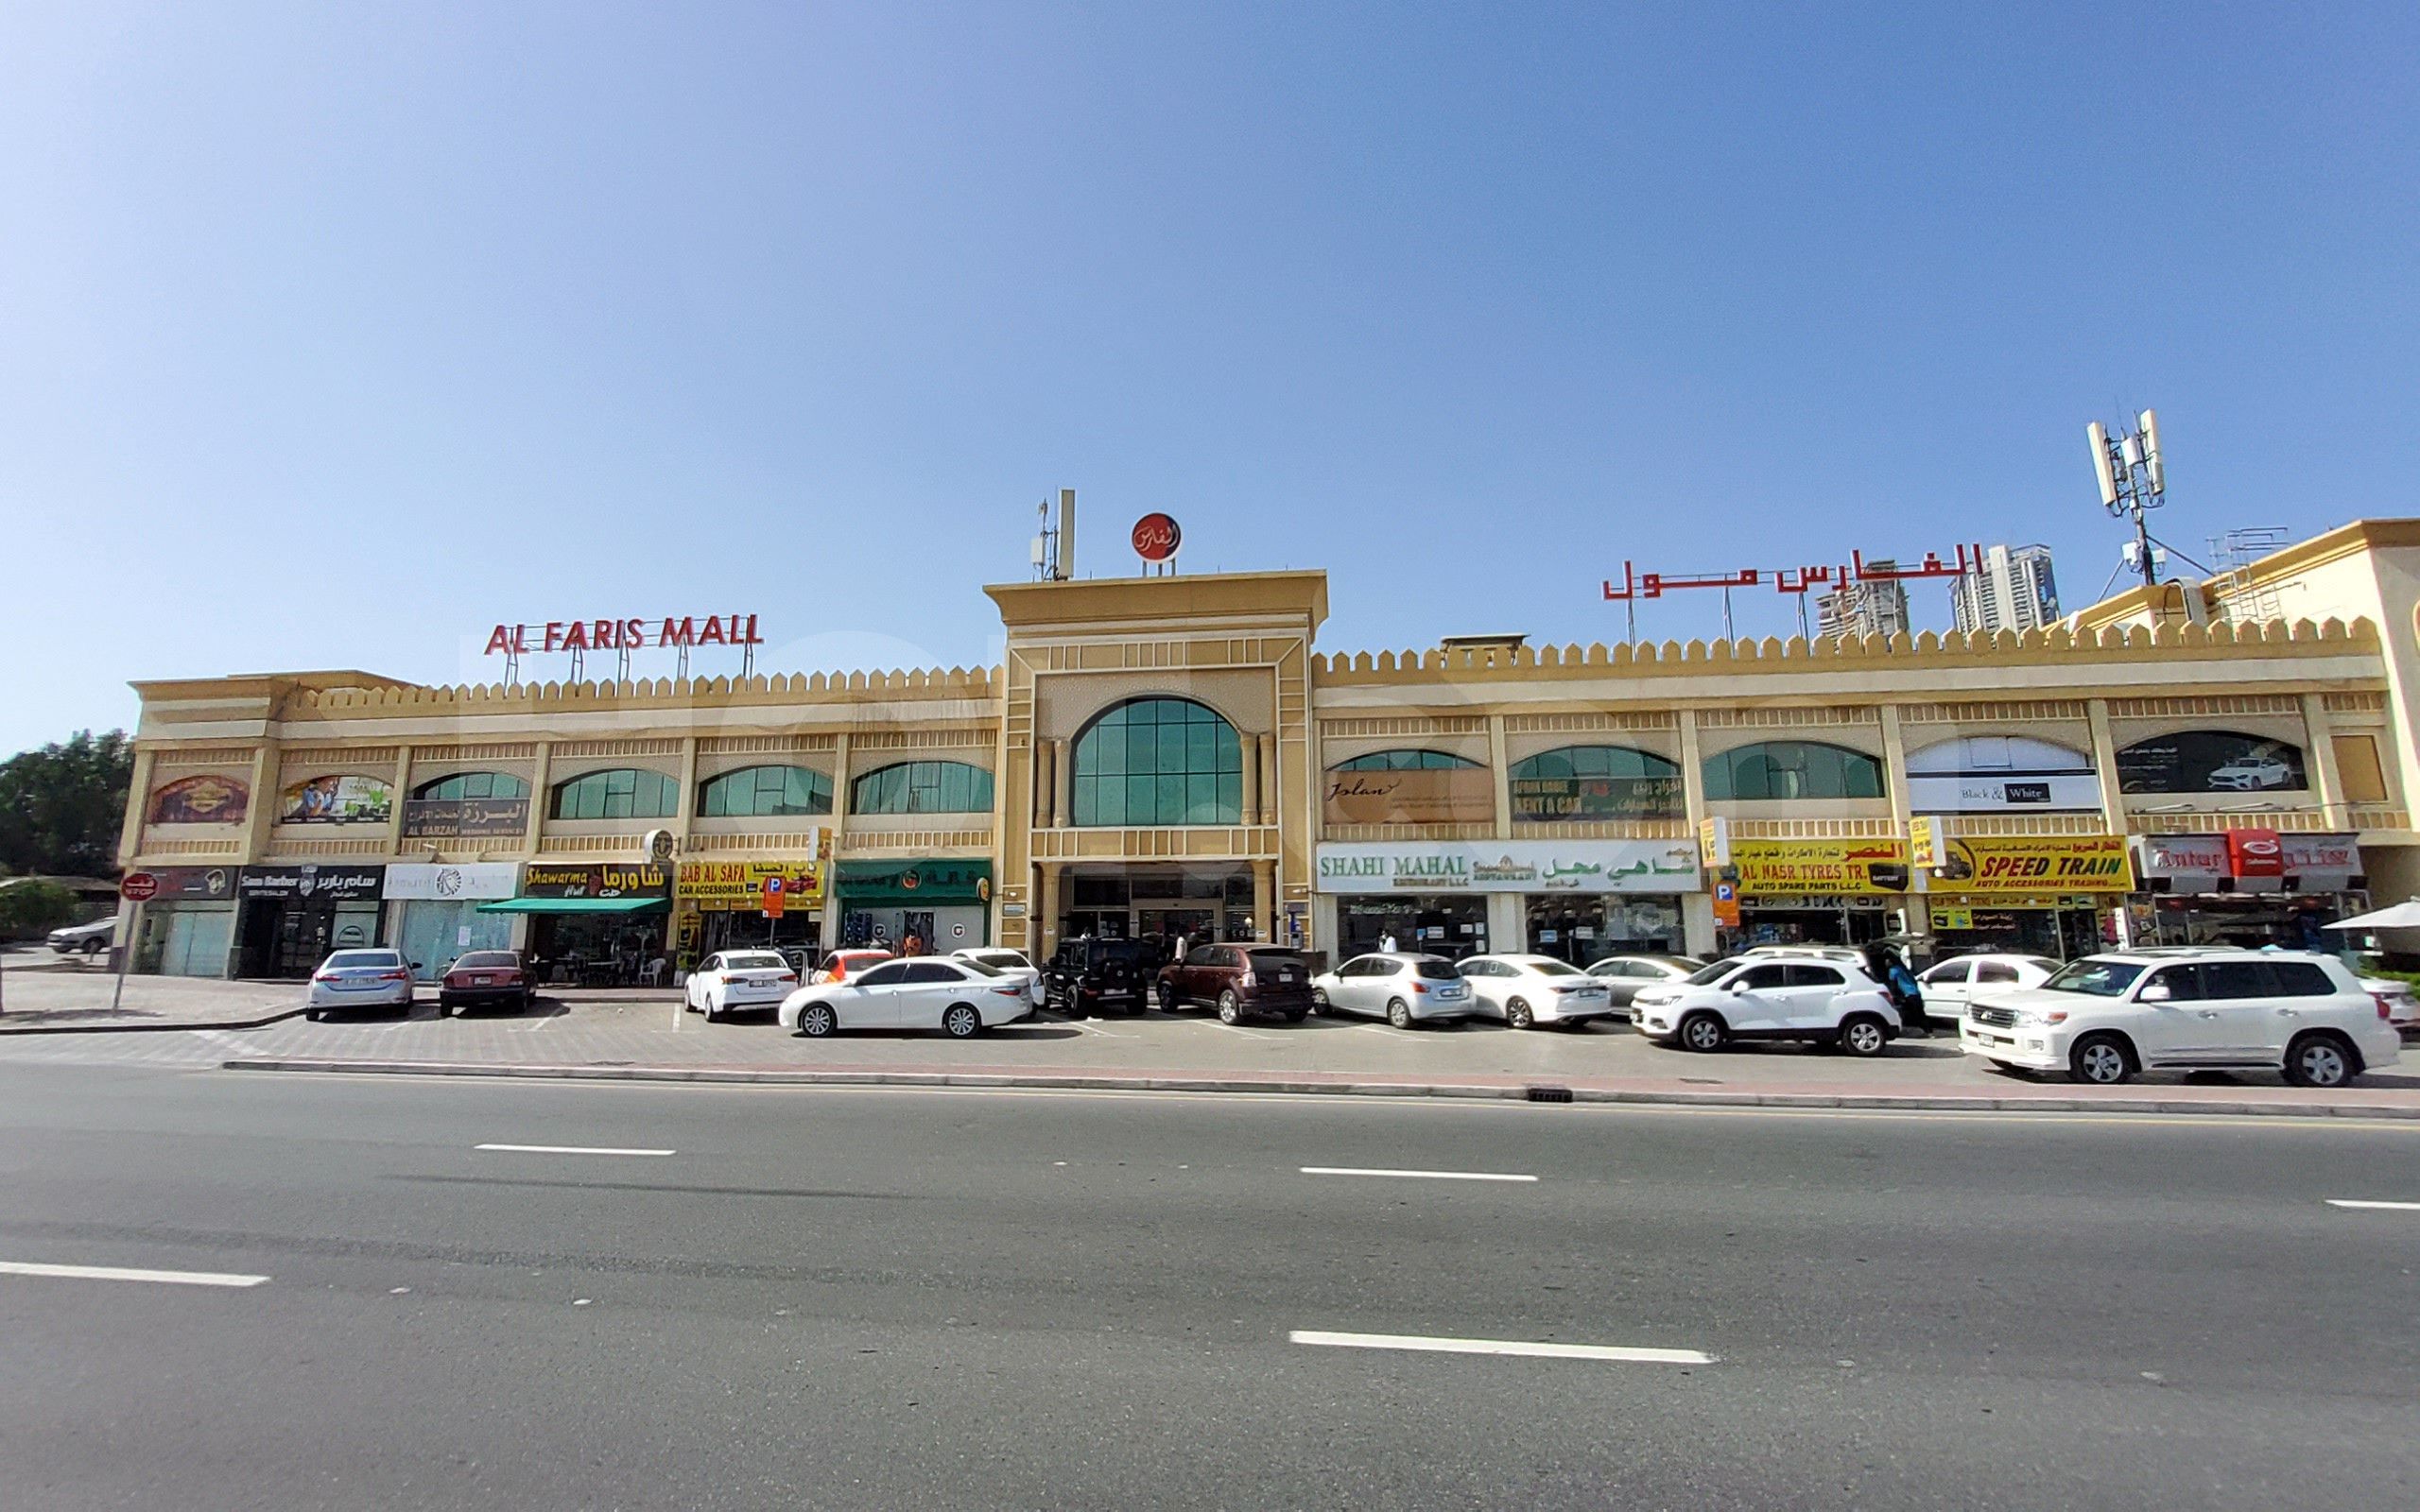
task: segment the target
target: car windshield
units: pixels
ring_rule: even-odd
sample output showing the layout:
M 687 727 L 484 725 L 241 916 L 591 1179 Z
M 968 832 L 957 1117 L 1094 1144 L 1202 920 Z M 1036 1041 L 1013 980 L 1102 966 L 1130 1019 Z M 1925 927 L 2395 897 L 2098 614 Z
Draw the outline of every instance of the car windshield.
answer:
M 725 970 L 786 970 L 788 962 L 782 956 L 770 952 L 752 952 L 729 954 L 725 958 Z
M 518 966 L 517 958 L 511 953 L 493 952 L 473 952 L 460 956 L 455 964 L 458 968 L 479 969 L 501 969 Z
M 1530 958 L 1525 964 L 1529 969 L 1540 974 L 1550 976 L 1574 975 L 1586 974 L 1578 969 L 1561 960 L 1548 957 Z
M 2130 962 L 2088 959 L 2072 963 L 2055 973 L 2044 986 L 2045 989 L 2073 992 L 2103 997 L 2120 996 L 2148 968 Z
M 1291 951 L 1269 950 L 1253 950 L 1249 953 L 1249 959 L 1255 970 L 1275 970 L 1290 967 L 1298 967 L 1303 964 L 1299 954 Z
M 2059 963 L 2043 957 L 2024 957 L 2023 963 L 2039 970 L 2055 974 L 2060 969 Z
M 961 958 L 979 962 L 990 967 L 1004 969 L 1026 968 L 1030 964 L 1021 954 L 1013 951 L 994 951 L 972 955 Z
M 1699 969 L 1685 978 L 1687 984 L 1697 986 L 1715 985 L 1743 963 L 1737 960 L 1721 960 Z
M 330 970 L 392 968 L 401 965 L 401 958 L 394 951 L 349 951 L 334 953 L 328 959 L 326 965 Z
M 1433 957 L 1418 959 L 1413 964 L 1415 975 L 1426 980 L 1459 980 L 1461 974 L 1457 968 L 1450 962 Z

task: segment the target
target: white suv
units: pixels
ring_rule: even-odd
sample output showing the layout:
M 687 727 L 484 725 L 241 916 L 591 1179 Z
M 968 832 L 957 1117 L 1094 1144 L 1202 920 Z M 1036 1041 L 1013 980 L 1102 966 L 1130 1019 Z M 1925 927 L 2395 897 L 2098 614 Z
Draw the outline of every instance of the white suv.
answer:
M 1886 992 L 1854 959 L 1811 953 L 1759 954 L 1714 963 L 1681 982 L 1645 987 L 1632 1002 L 1631 1022 L 1647 1038 L 1702 1052 L 1718 1050 L 1733 1040 L 1803 1040 L 1829 1044 L 1859 1057 L 1877 1056 L 1901 1031 L 1901 1022 Z
M 1977 993 L 1961 1026 L 1962 1047 L 1999 1067 L 2066 1071 L 2075 1080 L 2108 1085 L 2120 1084 L 2144 1070 L 2277 1069 L 2295 1086 L 2332 1088 L 2397 1059 L 2400 1041 L 2387 1006 L 2333 958 L 2296 953 L 2209 949 L 2171 953 L 2156 950 L 2105 954 L 2070 963 L 2038 988 Z

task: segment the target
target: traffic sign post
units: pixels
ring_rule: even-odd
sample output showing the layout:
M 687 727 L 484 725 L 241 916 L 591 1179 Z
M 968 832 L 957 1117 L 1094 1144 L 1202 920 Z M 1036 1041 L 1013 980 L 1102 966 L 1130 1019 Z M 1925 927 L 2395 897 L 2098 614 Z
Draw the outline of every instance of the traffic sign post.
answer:
M 133 905 L 117 931 L 124 943 L 117 945 L 117 971 L 112 995 L 112 1013 L 119 1012 L 125 981 L 137 934 L 141 903 L 157 896 L 160 885 L 157 877 L 151 873 L 137 871 L 129 873 L 121 880 L 120 892 L 122 900 Z
M 786 897 L 784 880 L 778 876 L 766 878 L 762 886 L 762 910 L 769 922 L 768 945 L 775 943 L 778 921 L 784 913 Z

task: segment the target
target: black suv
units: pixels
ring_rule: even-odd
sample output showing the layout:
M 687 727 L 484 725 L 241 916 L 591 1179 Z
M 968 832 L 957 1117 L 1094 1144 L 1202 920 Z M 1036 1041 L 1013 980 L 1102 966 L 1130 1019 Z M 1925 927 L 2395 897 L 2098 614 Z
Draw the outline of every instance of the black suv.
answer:
M 1151 964 L 1141 942 L 1130 939 L 1083 936 L 1063 941 L 1041 972 L 1045 1006 L 1068 1018 L 1085 1018 L 1105 1012 L 1136 1013 L 1144 1008 Z

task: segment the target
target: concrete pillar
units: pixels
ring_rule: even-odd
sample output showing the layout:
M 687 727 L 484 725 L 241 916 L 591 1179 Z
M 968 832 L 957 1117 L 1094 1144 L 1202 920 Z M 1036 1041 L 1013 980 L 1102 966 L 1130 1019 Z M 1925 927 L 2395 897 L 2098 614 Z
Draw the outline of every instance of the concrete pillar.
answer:
M 1684 784 L 1685 816 L 1694 834 L 1696 828 L 1707 816 L 1703 756 L 1699 729 L 1693 709 L 1682 708 L 1676 712 L 1679 761 Z
M 265 739 L 255 748 L 251 769 L 251 788 L 245 827 L 242 860 L 249 862 L 259 860 L 267 854 L 270 833 L 279 813 L 279 781 L 282 773 L 280 742 Z
M 1029 936 L 1038 940 L 1034 957 L 1037 964 L 1054 954 L 1059 934 L 1063 863 L 1046 861 L 1039 864 L 1041 878 L 1037 914 L 1030 926 Z
M 836 734 L 833 763 L 830 842 L 824 849 L 824 899 L 820 919 L 821 947 L 827 951 L 839 948 L 841 915 L 839 897 L 840 860 L 852 790 L 850 780 L 851 736 L 844 730 Z
M 402 852 L 405 808 L 410 789 L 413 747 L 406 743 L 398 746 L 393 774 L 391 810 L 386 829 L 386 852 L 391 856 L 400 856 Z
M 1492 953 L 1521 952 L 1528 950 L 1526 905 L 1525 895 L 1507 893 L 1493 893 L 1486 896 L 1487 913 L 1487 950 Z
M 138 747 L 133 754 L 132 773 L 127 807 L 124 815 L 117 854 L 121 868 L 130 865 L 141 850 L 148 800 L 153 782 L 155 752 L 147 747 Z
M 1262 810 L 1260 799 L 1260 765 L 1257 737 L 1245 737 L 1251 744 L 1242 766 L 1239 821 L 1248 824 L 1255 822 Z
M 1056 742 L 1038 738 L 1032 744 L 1033 765 L 1033 787 L 1030 820 L 1035 827 L 1049 827 L 1052 816 L 1051 795 L 1056 787 Z
M 1718 947 L 1711 892 L 1702 891 L 1684 895 L 1681 901 L 1684 921 L 1685 954 L 1711 960 Z
M 1499 839 L 1511 837 L 1512 821 L 1509 795 L 1509 774 L 1503 715 L 1493 714 L 1488 717 L 1489 763 L 1493 775 L 1495 836 Z
M 1276 822 L 1276 808 L 1278 798 L 1276 742 L 1273 733 L 1257 736 L 1258 760 L 1261 765 L 1260 803 L 1258 824 L 1272 825 Z
M 551 799 L 551 762 L 553 742 L 542 740 L 537 744 L 531 788 L 529 817 L 521 850 L 523 858 L 536 855 L 542 848 L 544 832 Z
M 1255 939 L 1263 942 L 1275 940 L 1273 911 L 1275 885 L 1275 863 L 1273 859 L 1256 859 L 1251 862 L 1253 886 L 1253 919 Z
M 698 768 L 698 739 L 693 733 L 683 738 L 682 745 L 680 784 L 676 809 L 670 827 L 679 844 L 678 850 L 684 853 L 697 806 Z
M 2332 720 L 2325 708 L 2324 694 L 2304 694 L 2302 700 L 2307 733 L 2308 769 L 2324 822 L 2332 828 L 2351 829 L 2350 813 L 2333 747 Z
M 2108 702 L 2104 699 L 2088 699 L 2087 710 L 2094 763 L 2101 795 L 2101 805 L 2107 833 L 2123 835 L 2128 833 L 2126 813 L 2120 785 Z
M 1909 836 L 1911 809 L 1903 730 L 1897 705 L 1885 703 L 1879 709 L 1884 757 L 1884 771 L 1895 833 L 1904 840 Z M 1930 911 L 1923 896 L 1929 880 L 1910 876 L 1910 892 L 1904 898 L 1904 929 L 1910 935 L 1923 936 L 1930 934 Z M 1921 954 L 1929 955 L 1929 945 L 1914 947 Z
M 1070 797 L 1072 784 L 1068 760 L 1068 742 L 1061 737 L 1051 741 L 1051 823 L 1053 828 L 1066 828 L 1069 824 Z M 1046 927 L 1055 936 L 1056 922 L 1053 919 Z

